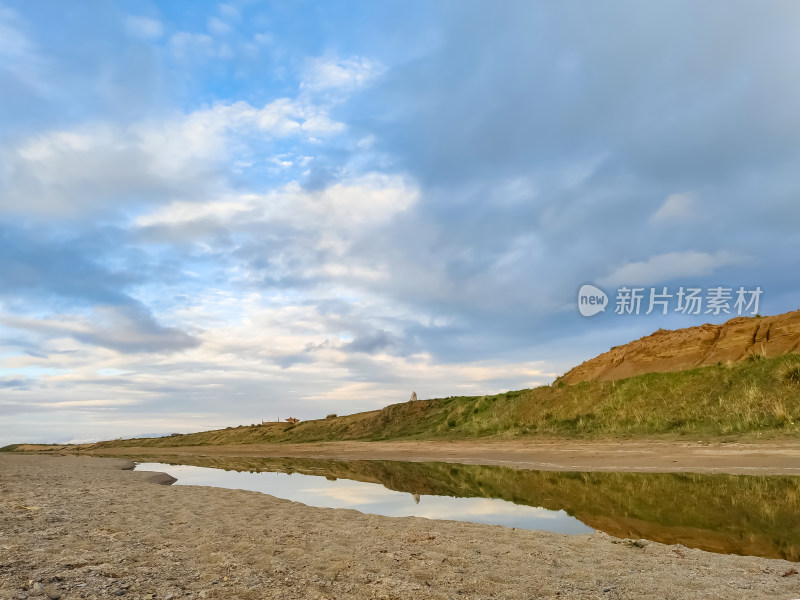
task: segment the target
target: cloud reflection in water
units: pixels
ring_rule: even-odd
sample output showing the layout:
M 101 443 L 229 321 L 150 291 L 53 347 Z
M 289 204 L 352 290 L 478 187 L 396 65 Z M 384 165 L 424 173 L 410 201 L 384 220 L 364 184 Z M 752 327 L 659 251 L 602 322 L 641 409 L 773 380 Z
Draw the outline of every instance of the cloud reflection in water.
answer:
M 518 505 L 501 499 L 483 498 L 465 498 L 412 494 L 390 490 L 379 484 L 340 479 L 332 480 L 324 477 L 296 473 L 262 472 L 258 473 L 240 472 L 184 465 L 172 465 L 160 463 L 139 463 L 137 470 L 166 472 L 179 479 L 175 485 L 198 485 L 255 491 L 317 507 L 354 509 L 367 513 L 396 517 L 408 516 L 463 521 L 572 534 L 590 533 L 594 530 L 562 510 L 555 511 L 543 508 Z

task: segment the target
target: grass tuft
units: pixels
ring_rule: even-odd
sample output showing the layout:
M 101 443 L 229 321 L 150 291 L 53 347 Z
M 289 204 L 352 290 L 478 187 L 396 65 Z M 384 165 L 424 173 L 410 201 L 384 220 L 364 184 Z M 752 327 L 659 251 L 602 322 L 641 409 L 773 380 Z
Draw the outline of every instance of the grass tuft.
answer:
M 788 363 L 781 368 L 780 377 L 783 382 L 794 385 L 800 384 L 800 363 Z

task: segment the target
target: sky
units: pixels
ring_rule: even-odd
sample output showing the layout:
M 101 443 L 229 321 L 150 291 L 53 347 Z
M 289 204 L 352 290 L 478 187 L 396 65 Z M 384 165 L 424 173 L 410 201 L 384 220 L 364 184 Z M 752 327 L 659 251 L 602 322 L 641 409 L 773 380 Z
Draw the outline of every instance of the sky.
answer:
M 307 419 L 374 409 L 406 399 L 493 393 L 542 385 L 590 357 L 655 330 L 722 322 L 738 314 L 777 314 L 800 308 L 800 110 L 800 4 L 791 1 L 687 0 L 445 1 L 136 1 L 36 2 L 0 0 L 0 445 L 22 441 L 63 442 L 201 430 L 292 417 Z M 579 310 L 578 290 L 587 283 L 608 295 L 604 310 L 586 318 Z M 705 302 L 698 311 L 681 309 L 679 293 L 695 288 Z M 641 312 L 619 300 L 623 289 L 642 289 Z M 654 292 L 668 299 L 650 306 Z

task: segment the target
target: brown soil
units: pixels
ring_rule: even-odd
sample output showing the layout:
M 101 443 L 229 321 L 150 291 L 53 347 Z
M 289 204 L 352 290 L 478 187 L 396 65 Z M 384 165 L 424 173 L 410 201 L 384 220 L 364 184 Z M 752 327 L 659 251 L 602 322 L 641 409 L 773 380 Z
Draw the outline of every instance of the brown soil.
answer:
M 583 363 L 562 376 L 559 380 L 569 384 L 593 380 L 615 380 L 651 372 L 672 372 L 729 361 L 735 362 L 747 359 L 752 353 L 772 357 L 795 351 L 800 347 L 800 310 L 780 315 L 767 317 L 738 317 L 719 325 L 706 324 L 701 326 L 670 331 L 660 330 L 650 335 L 615 348 Z
M 569 471 L 673 472 L 718 473 L 772 475 L 800 475 L 800 441 L 787 440 L 761 443 L 687 443 L 663 441 L 604 441 L 540 440 L 531 441 L 405 441 L 361 442 L 355 441 L 289 444 L 257 444 L 222 446 L 149 447 L 105 448 L 99 451 L 104 456 L 163 454 L 169 455 L 295 457 L 352 460 L 393 460 L 422 462 L 439 461 L 469 464 L 498 465 L 527 469 Z
M 391 518 L 361 514 L 353 510 L 319 509 L 253 492 L 200 487 L 155 485 L 148 474 L 121 470 L 126 462 L 110 459 L 0 454 L 0 598 L 121 598 L 163 600 L 182 598 L 290 599 L 613 598 L 693 599 L 698 598 L 755 599 L 800 597 L 800 580 L 793 563 L 781 560 L 724 555 L 642 541 L 621 540 L 602 534 L 574 536 L 418 518 Z

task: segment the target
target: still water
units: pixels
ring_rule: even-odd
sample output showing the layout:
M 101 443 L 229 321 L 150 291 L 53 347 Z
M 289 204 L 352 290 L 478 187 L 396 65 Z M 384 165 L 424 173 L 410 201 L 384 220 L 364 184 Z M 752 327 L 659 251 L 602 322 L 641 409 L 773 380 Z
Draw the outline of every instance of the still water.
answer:
M 668 544 L 680 544 L 715 552 L 800 560 L 800 477 L 784 476 L 709 475 L 672 473 L 604 473 L 536 471 L 493 466 L 387 461 L 346 461 L 293 458 L 270 458 L 160 455 L 132 457 L 140 463 L 137 469 L 165 471 L 178 479 L 177 485 L 204 485 L 253 490 L 315 506 L 350 509 L 390 516 L 416 516 L 467 521 L 574 534 L 599 530 L 619 538 L 642 538 Z
M 571 534 L 590 533 L 594 530 L 563 511 L 520 505 L 496 498 L 467 498 L 403 492 L 391 490 L 380 484 L 291 472 L 241 472 L 185 465 L 173 465 L 162 463 L 138 463 L 137 470 L 166 472 L 179 480 L 173 485 L 196 485 L 255 491 L 317 507 L 354 509 L 366 513 L 397 517 L 402 516 L 415 516 L 433 519 L 447 519 L 529 529 L 536 529 Z

